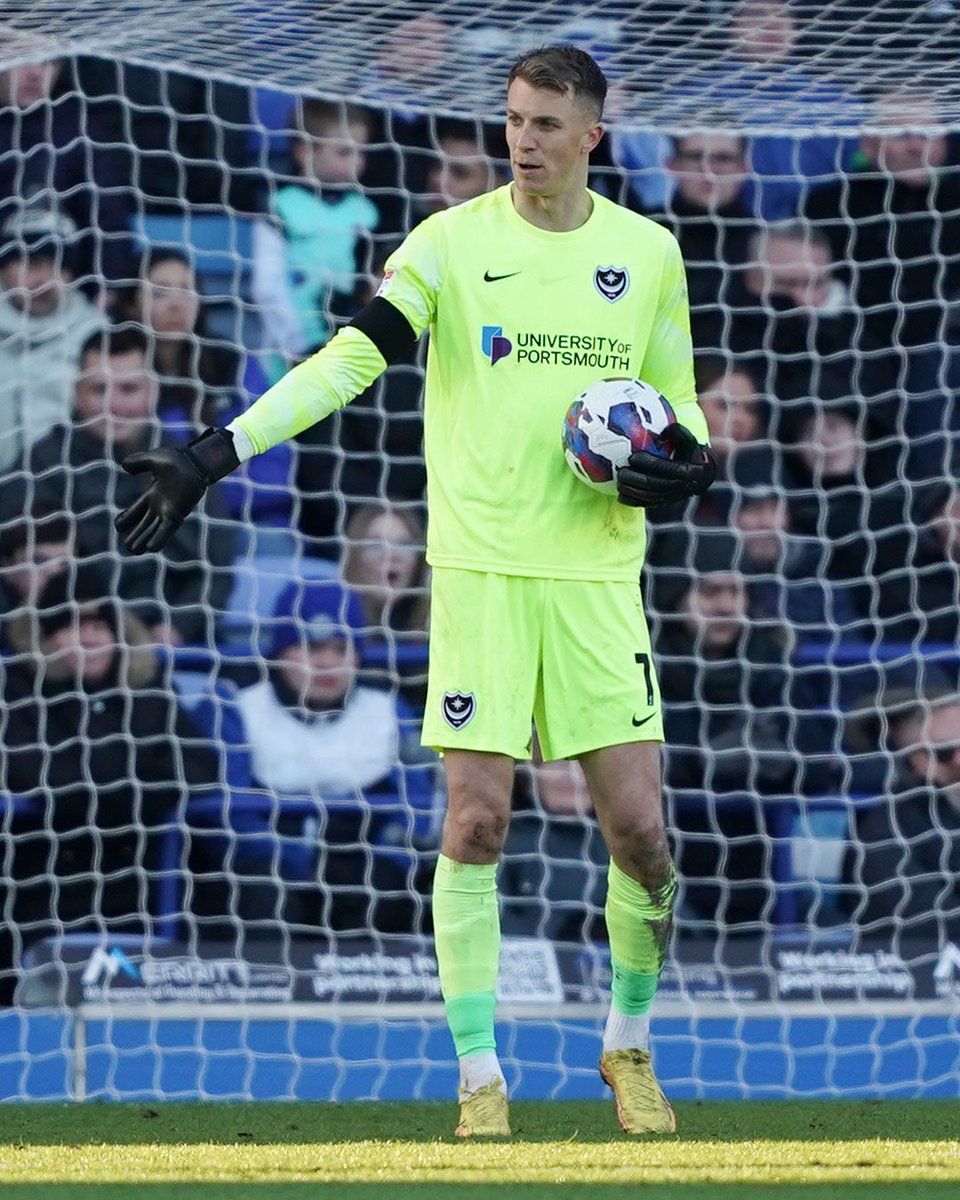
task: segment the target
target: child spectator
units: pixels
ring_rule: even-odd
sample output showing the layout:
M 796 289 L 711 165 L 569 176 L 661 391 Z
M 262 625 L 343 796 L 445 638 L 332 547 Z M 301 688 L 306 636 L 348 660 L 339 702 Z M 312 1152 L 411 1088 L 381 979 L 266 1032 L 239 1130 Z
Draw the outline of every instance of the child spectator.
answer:
M 257 221 L 254 230 L 253 290 L 264 319 L 267 345 L 274 356 L 271 378 L 278 378 L 290 364 L 322 346 L 333 333 L 336 316 L 348 317 L 356 310 L 357 287 L 368 265 L 369 237 L 378 224 L 378 210 L 358 185 L 370 136 L 370 118 L 363 108 L 309 98 L 303 102 L 290 149 L 298 180 L 281 186 L 273 196 L 271 207 L 273 222 Z
M 76 254 L 76 226 L 67 215 L 39 208 L 9 215 L 0 235 L 0 455 L 0 473 L 9 469 L 30 444 L 54 425 L 69 419 L 80 348 L 91 334 L 104 325 L 104 318 L 74 285 L 74 265 Z
M 311 918 L 328 929 L 412 929 L 416 913 L 411 891 L 419 865 L 417 845 L 430 836 L 433 826 L 433 773 L 415 742 L 415 732 L 408 708 L 392 694 L 359 683 L 358 672 L 364 621 L 359 598 L 334 580 L 291 582 L 278 598 L 265 652 L 269 665 L 268 679 L 239 691 L 237 703 L 250 756 L 250 783 L 278 794 L 281 814 L 284 796 L 316 800 L 311 865 L 303 876 L 321 880 L 323 903 Z
M 145 327 L 151 347 L 151 364 L 159 383 L 157 415 L 173 441 L 188 441 L 208 426 L 223 426 L 266 391 L 267 380 L 255 356 L 243 354 L 234 344 L 211 338 L 207 330 L 206 313 L 189 256 L 175 248 L 154 246 L 142 258 L 139 280 L 128 308 L 130 317 Z M 293 449 L 286 443 L 250 460 L 242 469 L 224 480 L 219 495 L 230 516 L 247 528 L 289 527 L 292 511 Z

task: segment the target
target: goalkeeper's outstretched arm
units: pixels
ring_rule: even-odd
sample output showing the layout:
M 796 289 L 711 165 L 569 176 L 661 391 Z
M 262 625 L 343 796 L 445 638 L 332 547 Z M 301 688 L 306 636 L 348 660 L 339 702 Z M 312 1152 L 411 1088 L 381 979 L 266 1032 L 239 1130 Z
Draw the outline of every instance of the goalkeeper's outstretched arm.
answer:
M 115 525 L 129 551 L 136 554 L 159 551 L 199 502 L 208 487 L 238 467 L 244 460 L 296 435 L 345 405 L 374 382 L 390 363 L 405 354 L 416 341 L 417 334 L 404 315 L 388 301 L 378 296 L 316 354 L 296 367 L 224 429 L 209 429 L 182 448 L 159 447 L 126 457 L 122 466 L 130 473 L 150 473 L 153 478 L 147 491 L 115 518 Z

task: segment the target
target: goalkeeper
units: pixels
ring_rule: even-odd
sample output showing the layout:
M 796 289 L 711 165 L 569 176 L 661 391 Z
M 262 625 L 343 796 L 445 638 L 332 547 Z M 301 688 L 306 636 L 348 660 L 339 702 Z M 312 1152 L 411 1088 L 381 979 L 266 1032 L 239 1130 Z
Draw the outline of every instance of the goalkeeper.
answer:
M 545 759 L 579 758 L 611 856 L 606 913 L 613 967 L 612 1004 L 603 1039 L 600 1072 L 614 1090 L 621 1127 L 632 1133 L 669 1131 L 676 1121 L 651 1069 L 648 1014 L 662 968 L 676 884 L 661 811 L 659 744 L 663 737 L 659 694 L 638 584 L 645 543 L 644 508 L 679 501 L 706 490 L 716 473 L 695 391 L 685 279 L 678 244 L 665 229 L 587 190 L 588 157 L 601 139 L 606 79 L 588 53 L 558 45 L 530 52 L 515 63 L 508 81 L 506 133 L 514 182 L 422 222 L 389 259 L 379 295 L 321 351 L 295 368 L 225 429 L 208 430 L 184 449 L 159 449 L 129 457 L 125 469 L 154 476 L 145 494 L 116 519 L 131 552 L 156 552 L 215 480 L 345 405 L 430 330 L 424 406 L 429 516 L 428 557 L 433 569 L 429 684 L 422 740 L 443 751 L 449 799 L 433 895 L 436 949 L 446 1014 L 460 1064 L 460 1136 L 509 1134 L 508 1103 L 493 1033 L 500 936 L 495 876 L 508 825 L 515 762 L 530 756 L 532 716 Z M 636 453 L 618 475 L 619 503 L 579 483 L 564 461 L 559 434 L 568 404 L 588 384 L 608 376 L 640 377 L 667 396 L 681 423 L 672 460 Z

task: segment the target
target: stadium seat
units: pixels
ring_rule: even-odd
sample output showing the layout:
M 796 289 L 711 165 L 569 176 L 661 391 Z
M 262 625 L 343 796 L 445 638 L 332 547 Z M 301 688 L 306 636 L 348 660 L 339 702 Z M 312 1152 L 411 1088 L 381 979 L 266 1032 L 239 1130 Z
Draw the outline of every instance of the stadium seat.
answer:
M 802 910 L 809 913 L 816 923 L 830 923 L 831 916 L 837 913 L 844 859 L 850 824 L 850 804 L 844 797 L 807 802 L 792 818 L 790 836 L 790 866 L 792 883 L 799 885 L 797 899 Z
M 181 215 L 141 213 L 135 216 L 133 232 L 143 246 L 160 245 L 182 248 L 191 256 L 198 274 L 207 286 L 203 290 L 211 290 L 210 285 L 214 280 L 222 281 L 232 295 L 238 283 L 244 285 L 248 280 L 252 255 L 252 219 L 232 213 L 199 213 L 188 211 Z

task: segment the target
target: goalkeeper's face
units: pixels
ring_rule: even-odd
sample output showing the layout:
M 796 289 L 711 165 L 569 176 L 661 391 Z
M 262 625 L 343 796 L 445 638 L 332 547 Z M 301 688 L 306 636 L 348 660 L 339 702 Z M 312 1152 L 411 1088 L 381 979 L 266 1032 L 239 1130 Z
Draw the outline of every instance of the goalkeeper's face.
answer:
M 585 187 L 590 154 L 602 137 L 603 127 L 588 106 L 568 92 L 564 94 L 536 88 L 520 77 L 510 85 L 507 101 L 506 137 L 515 184 L 519 191 L 530 196 L 547 198 L 571 193 Z

